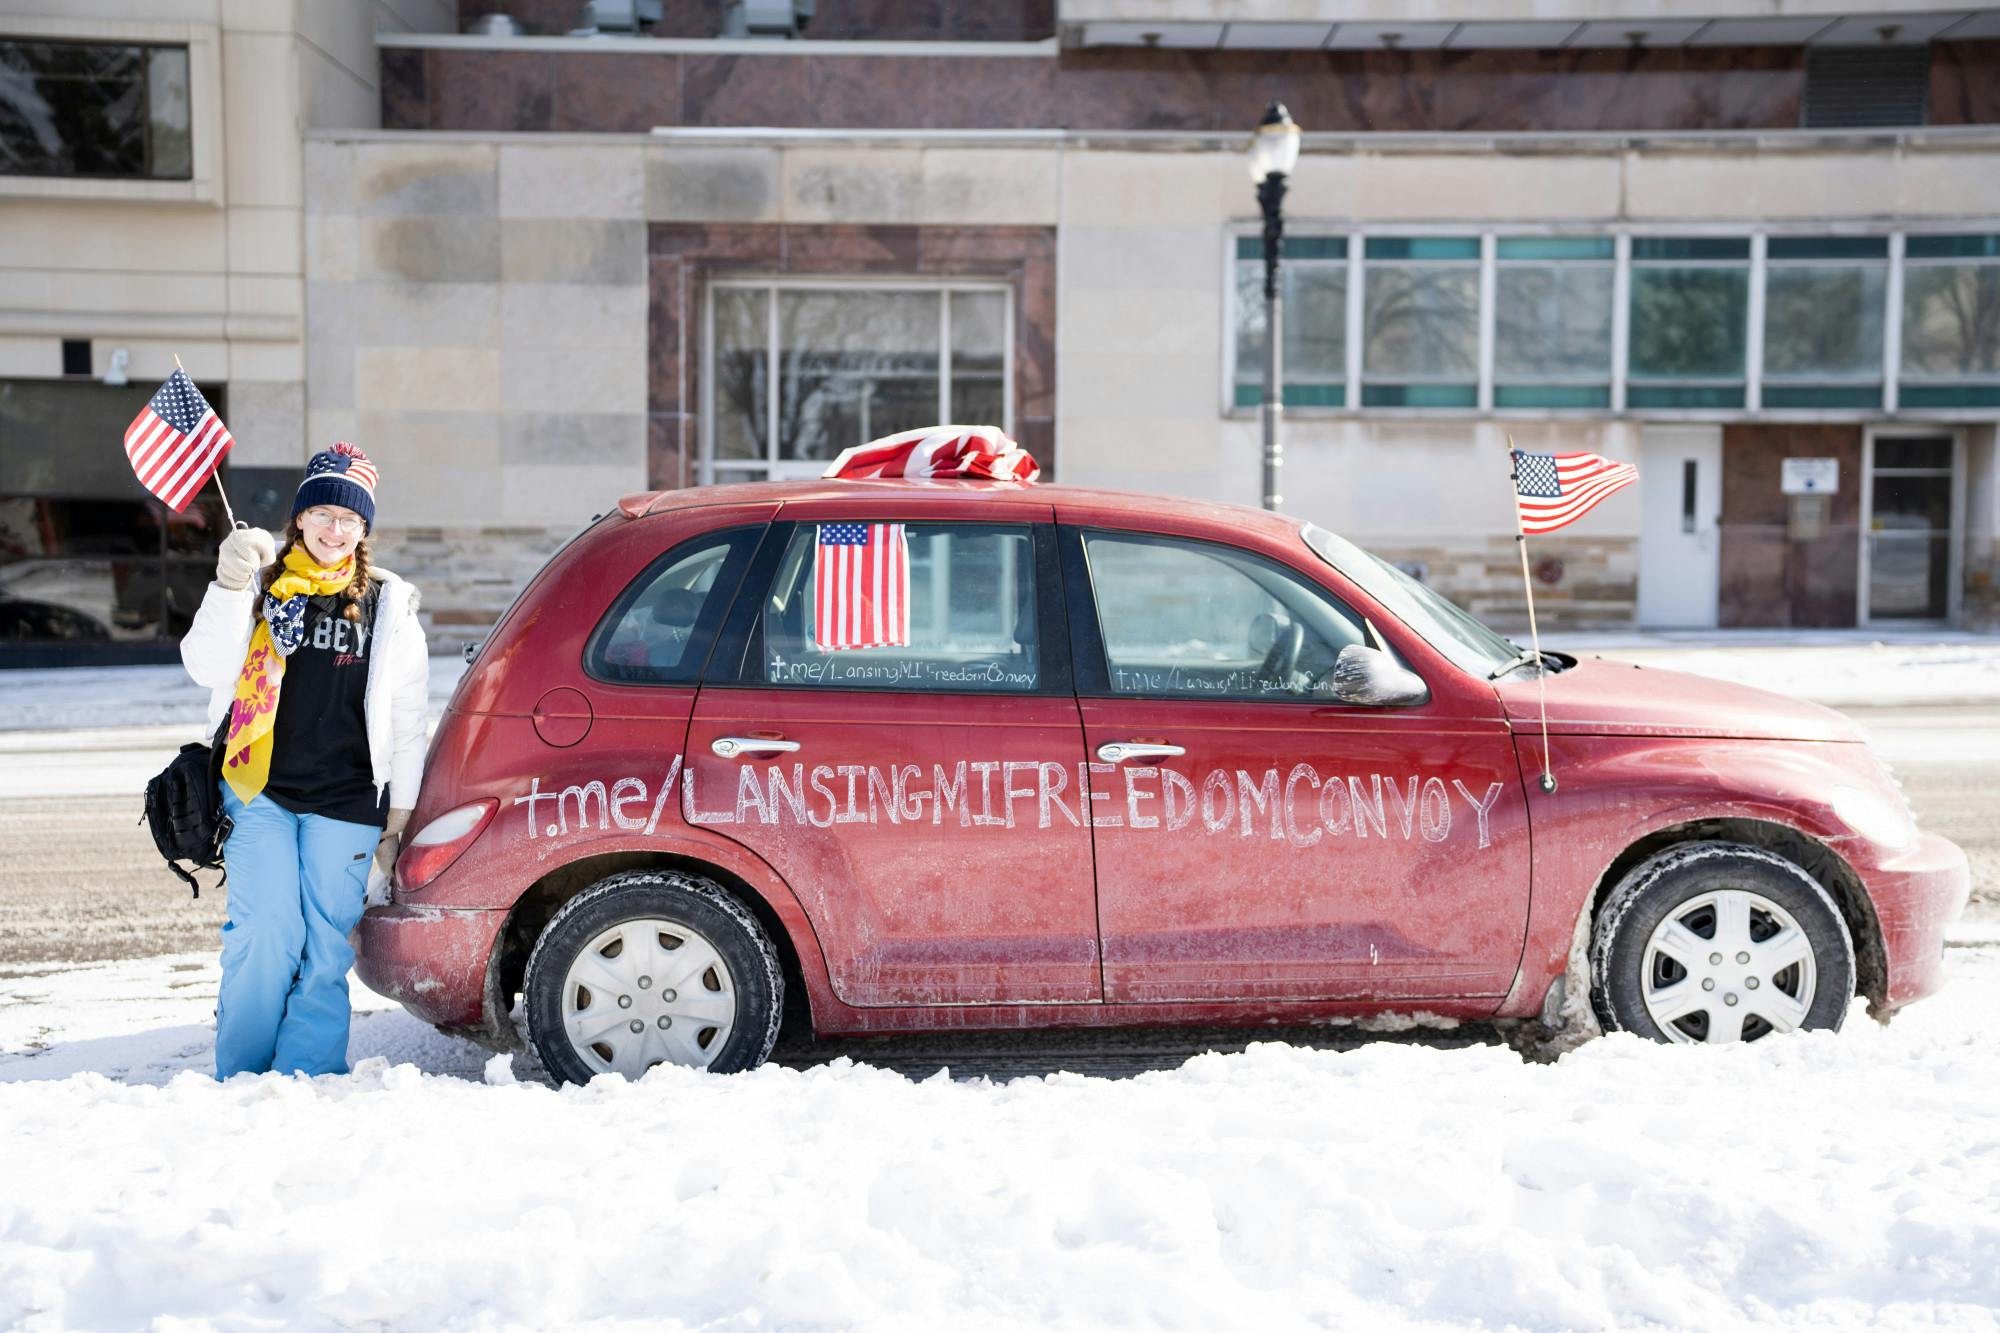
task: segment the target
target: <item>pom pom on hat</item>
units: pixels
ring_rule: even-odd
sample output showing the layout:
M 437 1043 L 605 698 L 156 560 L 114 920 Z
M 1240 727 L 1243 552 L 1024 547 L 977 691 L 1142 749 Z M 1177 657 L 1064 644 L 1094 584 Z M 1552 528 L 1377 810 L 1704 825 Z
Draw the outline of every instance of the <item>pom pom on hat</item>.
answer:
M 374 492 L 379 473 L 368 457 L 358 446 L 341 440 L 313 456 L 307 465 L 305 477 L 297 491 L 292 509 L 292 517 L 315 505 L 334 505 L 351 509 L 362 517 L 365 527 L 371 531 L 375 514 Z

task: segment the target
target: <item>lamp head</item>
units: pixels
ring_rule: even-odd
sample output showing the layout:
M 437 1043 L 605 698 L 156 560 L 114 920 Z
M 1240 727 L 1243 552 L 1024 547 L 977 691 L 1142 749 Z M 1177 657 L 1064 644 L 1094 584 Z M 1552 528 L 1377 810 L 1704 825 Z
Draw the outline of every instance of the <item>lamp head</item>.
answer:
M 1281 102 L 1272 101 L 1255 131 L 1250 145 L 1249 168 L 1253 182 L 1260 184 L 1273 173 L 1287 175 L 1293 171 L 1300 151 L 1301 131 Z

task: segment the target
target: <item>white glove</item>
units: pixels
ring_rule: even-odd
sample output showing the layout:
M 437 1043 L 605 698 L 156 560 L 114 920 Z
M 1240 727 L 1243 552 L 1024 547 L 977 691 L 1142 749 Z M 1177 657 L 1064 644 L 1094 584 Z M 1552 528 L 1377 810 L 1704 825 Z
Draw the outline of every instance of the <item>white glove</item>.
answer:
M 257 528 L 240 528 L 232 531 L 224 540 L 219 550 L 215 581 L 222 587 L 233 591 L 247 588 L 258 570 L 275 561 L 275 543 L 271 533 Z

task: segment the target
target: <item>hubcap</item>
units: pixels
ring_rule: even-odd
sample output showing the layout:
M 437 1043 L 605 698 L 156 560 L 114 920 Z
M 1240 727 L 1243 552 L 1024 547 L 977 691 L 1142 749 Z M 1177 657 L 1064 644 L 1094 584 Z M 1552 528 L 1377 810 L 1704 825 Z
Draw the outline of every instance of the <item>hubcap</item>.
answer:
M 1655 927 L 1645 946 L 1643 999 L 1648 1014 L 1667 1037 L 1675 1041 L 1720 1043 L 1756 1039 L 1772 1032 L 1788 1032 L 1802 1025 L 1816 995 L 1816 968 L 1811 943 L 1792 916 L 1771 900 L 1747 890 L 1725 889 L 1683 902 Z
M 710 941 L 685 925 L 655 918 L 622 923 L 601 933 L 581 950 L 565 975 L 562 1020 L 572 1047 L 594 1073 L 613 1072 L 636 1078 L 655 1065 L 666 1063 L 708 1067 L 726 1044 L 736 1016 L 735 990 L 727 965 Z

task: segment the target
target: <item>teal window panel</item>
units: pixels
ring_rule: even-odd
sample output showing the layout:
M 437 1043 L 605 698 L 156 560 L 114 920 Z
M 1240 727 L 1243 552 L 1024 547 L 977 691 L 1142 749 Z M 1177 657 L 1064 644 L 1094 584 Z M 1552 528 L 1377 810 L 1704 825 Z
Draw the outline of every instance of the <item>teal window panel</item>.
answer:
M 1761 394 L 1764 408 L 1879 408 L 1882 402 L 1881 385 L 1793 385 L 1765 383 Z
M 1364 257 L 1373 260 L 1479 260 L 1480 244 L 1478 237 L 1369 237 L 1365 239 Z
M 1345 407 L 1345 384 L 1329 384 L 1323 383 L 1303 384 L 1287 382 L 1284 391 L 1284 402 L 1287 407 Z
M 1347 238 L 1343 236 L 1287 235 L 1282 240 L 1281 258 L 1289 259 L 1340 260 L 1347 256 Z M 1261 263 L 1263 256 L 1262 236 L 1238 236 L 1235 256 L 1240 260 L 1253 260 Z
M 1629 407 L 1643 408 L 1714 409 L 1743 408 L 1746 391 L 1742 386 L 1675 385 L 1669 384 L 1633 384 L 1628 386 L 1627 403 Z
M 1989 258 L 2000 257 L 2000 234 L 1966 234 L 1962 235 L 1911 235 L 1906 238 L 1906 255 L 1911 258 Z
M 2000 383 L 1947 385 L 1937 384 L 1916 385 L 1904 383 L 1899 392 L 1899 404 L 1906 408 L 1933 408 L 1937 409 L 1989 407 L 2000 406 Z
M 1635 237 L 1632 242 L 1632 258 L 1636 261 L 1702 260 L 1706 261 L 1745 260 L 1749 259 L 1750 241 L 1747 237 Z
M 1283 257 L 1289 259 L 1338 260 L 1347 258 L 1347 238 L 1340 236 L 1305 235 L 1301 236 L 1286 236 L 1283 241 Z M 1261 239 L 1257 258 L 1261 258 Z
M 1610 385 L 1495 385 L 1494 404 L 1496 408 L 1606 409 L 1610 406 Z
M 1284 406 L 1289 407 L 1344 407 L 1346 403 L 1345 384 L 1304 384 L 1288 382 L 1284 390 Z M 1235 386 L 1233 401 L 1236 407 L 1260 407 L 1263 401 L 1261 383 L 1238 382 Z
M 1394 408 L 1469 408 L 1477 406 L 1477 386 L 1472 384 L 1366 384 L 1362 390 L 1362 406 Z
M 1612 260 L 1615 256 L 1615 245 L 1612 237 L 1498 237 L 1496 247 L 1497 258 L 1501 260 Z
M 1882 236 L 1845 236 L 1789 237 L 1774 236 L 1767 239 L 1767 257 L 1772 260 L 1855 259 L 1886 258 L 1888 251 L 1888 239 Z

